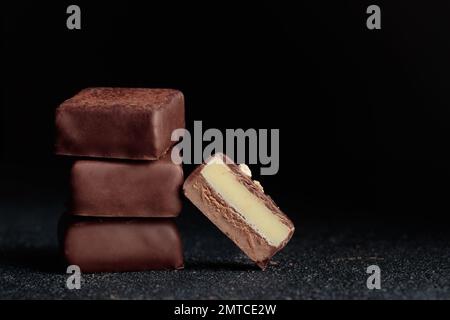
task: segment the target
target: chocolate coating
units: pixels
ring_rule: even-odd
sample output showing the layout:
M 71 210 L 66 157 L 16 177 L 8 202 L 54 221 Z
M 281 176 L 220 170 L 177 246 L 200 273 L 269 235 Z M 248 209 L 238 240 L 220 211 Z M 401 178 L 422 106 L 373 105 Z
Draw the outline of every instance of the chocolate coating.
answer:
M 175 223 L 170 219 L 106 219 L 68 216 L 64 216 L 60 222 L 60 230 L 63 254 L 68 264 L 73 265 L 78 265 L 83 273 L 98 272 L 113 272 L 132 271 L 178 269 L 182 269 L 184 265 L 181 240 Z
M 171 160 L 170 152 L 159 160 L 151 161 L 120 161 L 78 160 L 73 163 L 70 176 L 71 196 L 69 212 L 74 215 L 120 217 L 177 217 L 182 208 L 181 189 L 183 181 L 183 171 L 181 165 L 174 164 Z
M 62 103 L 56 110 L 56 130 L 57 134 L 55 150 L 57 154 L 64 155 L 110 158 L 148 160 L 158 159 L 175 143 L 170 140 L 172 131 L 178 128 L 184 128 L 184 98 L 182 92 L 171 89 L 112 88 L 88 88 Z

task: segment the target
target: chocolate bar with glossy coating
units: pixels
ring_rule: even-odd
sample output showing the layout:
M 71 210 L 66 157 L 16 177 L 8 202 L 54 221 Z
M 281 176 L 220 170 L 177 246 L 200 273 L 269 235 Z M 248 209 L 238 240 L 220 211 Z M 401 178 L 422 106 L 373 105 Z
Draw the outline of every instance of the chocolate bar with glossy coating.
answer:
M 264 270 L 272 256 L 284 247 L 290 239 L 294 231 L 293 222 L 280 210 L 269 196 L 265 194 L 259 182 L 252 180 L 250 170 L 245 166 L 235 164 L 225 155 L 218 153 L 197 168 L 186 180 L 183 187 L 186 196 L 196 206 L 245 253 L 259 266 Z
M 152 160 L 160 158 L 175 142 L 171 141 L 172 131 L 178 128 L 184 128 L 184 97 L 180 91 L 169 89 L 119 88 L 88 88 L 62 103 L 56 110 L 56 153 L 62 155 L 143 160 Z
M 184 265 L 181 239 L 176 226 L 172 219 L 115 219 L 68 216 L 64 215 L 60 222 L 60 237 L 63 254 L 67 263 L 71 265 L 76 265 L 80 267 L 82 273 L 99 272 L 113 272 L 182 269 Z
M 71 169 L 70 180 L 71 189 L 69 205 L 69 212 L 74 215 L 117 217 L 177 217 L 182 208 L 181 193 L 181 187 L 183 183 L 183 171 L 181 165 L 171 162 L 170 151 L 165 156 L 158 160 L 152 161 L 142 161 L 80 160 L 74 161 Z

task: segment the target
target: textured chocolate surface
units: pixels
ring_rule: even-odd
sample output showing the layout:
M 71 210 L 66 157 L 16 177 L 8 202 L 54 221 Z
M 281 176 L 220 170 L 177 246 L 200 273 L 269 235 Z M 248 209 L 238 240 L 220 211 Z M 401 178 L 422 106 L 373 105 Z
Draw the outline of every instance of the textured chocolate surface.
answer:
M 79 266 L 82 272 L 107 272 L 180 269 L 184 266 L 181 240 L 175 223 L 170 219 L 116 219 L 63 216 L 60 222 L 60 239 L 64 256 L 68 264 Z
M 287 239 L 277 247 L 272 246 L 248 224 L 243 217 L 224 201 L 221 196 L 216 193 L 202 176 L 201 172 L 205 165 L 203 164 L 196 168 L 186 180 L 183 186 L 184 193 L 191 202 L 223 232 L 251 259 L 260 267 L 264 270 L 267 266 L 271 258 L 286 245 L 292 236 L 294 231 L 294 225 L 290 220 L 276 205 L 271 198 L 262 191 L 255 183 L 252 179 L 242 173 L 236 164 L 232 162 L 229 158 L 223 155 L 224 159 L 235 176 L 238 181 L 243 184 L 246 188 L 260 199 L 280 220 L 284 224 L 289 227 L 290 233 Z
M 88 88 L 62 103 L 56 110 L 56 128 L 57 136 L 55 149 L 57 154 L 66 155 L 126 159 L 149 160 L 157 159 L 167 151 L 173 143 L 170 138 L 172 131 L 178 128 L 184 128 L 184 98 L 181 92 L 173 89 L 110 88 Z
M 70 213 L 76 215 L 122 217 L 176 217 L 180 212 L 182 207 L 181 194 L 181 188 L 183 181 L 183 171 L 181 165 L 174 164 L 171 160 L 169 152 L 159 160 L 151 161 L 121 161 L 78 160 L 74 162 L 71 171 L 70 180 L 71 188 Z

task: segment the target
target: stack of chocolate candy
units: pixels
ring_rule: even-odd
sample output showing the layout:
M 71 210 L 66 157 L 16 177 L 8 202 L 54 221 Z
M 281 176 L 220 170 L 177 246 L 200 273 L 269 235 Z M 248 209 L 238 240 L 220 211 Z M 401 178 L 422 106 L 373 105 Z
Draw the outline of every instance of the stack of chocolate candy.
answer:
M 56 113 L 56 129 L 57 133 L 56 154 L 74 157 L 70 175 L 71 192 L 68 210 L 61 220 L 60 227 L 61 242 L 66 260 L 69 264 L 78 265 L 82 272 L 98 272 L 179 269 L 183 267 L 183 257 L 181 240 L 173 220 L 181 211 L 181 200 L 180 189 L 183 183 L 182 167 L 171 160 L 171 135 L 173 130 L 184 127 L 184 99 L 181 92 L 169 89 L 91 88 L 82 91 L 59 106 Z

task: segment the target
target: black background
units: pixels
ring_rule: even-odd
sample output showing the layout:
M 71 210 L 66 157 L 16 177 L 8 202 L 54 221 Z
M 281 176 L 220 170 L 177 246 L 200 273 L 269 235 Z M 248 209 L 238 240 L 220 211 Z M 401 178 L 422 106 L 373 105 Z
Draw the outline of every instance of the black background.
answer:
M 326 216 L 357 215 L 386 218 L 408 216 L 432 217 L 438 221 L 448 216 L 449 172 L 448 133 L 450 80 L 449 3 L 398 1 L 314 1 L 304 2 L 254 1 L 194 1 L 156 3 L 152 1 L 77 1 L 82 10 L 82 31 L 70 31 L 66 27 L 68 1 L 21 1 L 2 3 L 2 91 L 1 152 L 2 198 L 24 201 L 39 194 L 42 180 L 52 189 L 64 188 L 65 160 L 53 155 L 55 108 L 82 88 L 94 86 L 171 87 L 183 90 L 186 98 L 187 124 L 190 129 L 194 120 L 203 120 L 204 128 L 279 128 L 281 136 L 280 170 L 278 175 L 259 178 L 268 192 L 292 218 L 319 212 Z M 366 29 L 366 7 L 374 2 L 382 7 L 382 31 Z

